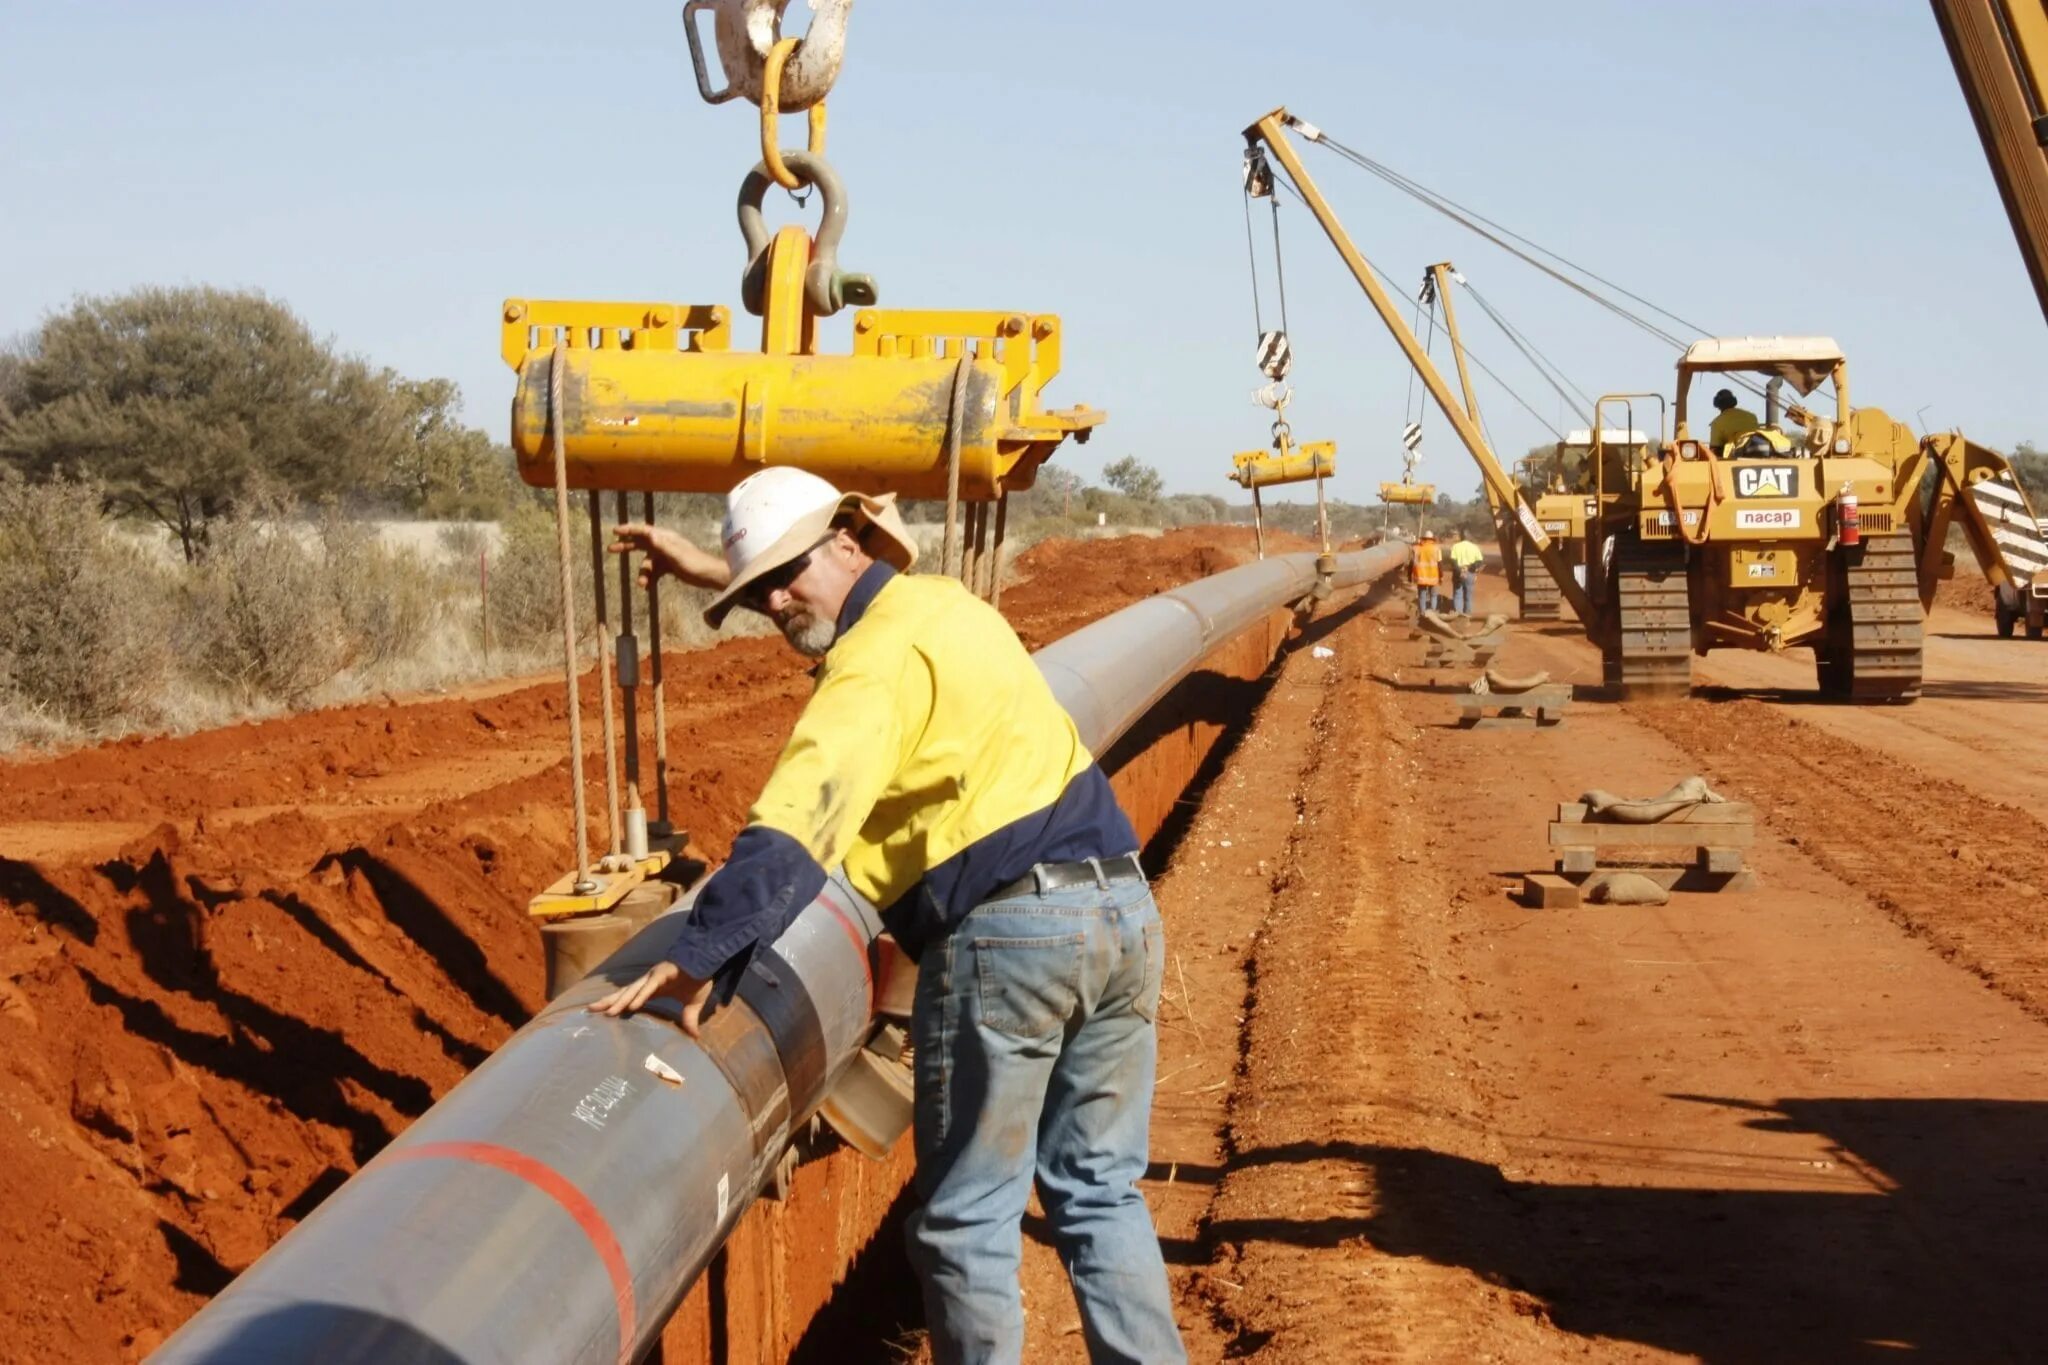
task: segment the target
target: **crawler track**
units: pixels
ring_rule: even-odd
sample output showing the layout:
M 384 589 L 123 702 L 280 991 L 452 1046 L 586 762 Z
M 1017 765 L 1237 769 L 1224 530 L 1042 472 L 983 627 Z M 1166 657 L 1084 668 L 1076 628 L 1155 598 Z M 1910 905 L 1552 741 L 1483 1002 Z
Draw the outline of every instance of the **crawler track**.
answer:
M 1848 693 L 1857 702 L 1911 702 L 1920 695 L 1923 670 L 1924 616 L 1918 593 L 1913 550 L 1908 536 L 1887 535 L 1868 539 L 1862 547 L 1862 556 L 1848 566 Z
M 1675 545 L 1649 545 L 1626 537 L 1616 546 L 1612 590 L 1616 596 L 1614 640 L 1603 651 L 1604 676 L 1609 685 L 1618 685 L 1630 696 L 1686 694 L 1692 683 L 1691 629 L 1686 569 L 1682 547 Z
M 1560 615 L 1561 591 L 1539 556 L 1526 549 L 1521 552 L 1520 573 L 1520 619 L 1530 621 L 1557 620 Z

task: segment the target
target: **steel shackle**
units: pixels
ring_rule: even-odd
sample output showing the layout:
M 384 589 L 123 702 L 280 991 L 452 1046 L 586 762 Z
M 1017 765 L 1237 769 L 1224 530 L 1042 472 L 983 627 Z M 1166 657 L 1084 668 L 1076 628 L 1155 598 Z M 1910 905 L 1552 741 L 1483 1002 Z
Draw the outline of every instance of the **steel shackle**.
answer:
M 877 302 L 878 293 L 872 276 L 838 270 L 837 251 L 846 227 L 847 201 L 843 182 L 822 156 L 805 151 L 784 151 L 784 164 L 802 183 L 815 187 L 821 201 L 821 215 L 805 280 L 805 296 L 811 312 L 818 316 L 831 316 L 847 305 L 868 306 Z M 742 183 L 738 198 L 738 218 L 748 258 L 742 284 L 742 300 L 749 312 L 759 315 L 764 305 L 766 264 L 771 237 L 762 208 L 767 189 L 775 183 L 765 162 L 757 164 Z

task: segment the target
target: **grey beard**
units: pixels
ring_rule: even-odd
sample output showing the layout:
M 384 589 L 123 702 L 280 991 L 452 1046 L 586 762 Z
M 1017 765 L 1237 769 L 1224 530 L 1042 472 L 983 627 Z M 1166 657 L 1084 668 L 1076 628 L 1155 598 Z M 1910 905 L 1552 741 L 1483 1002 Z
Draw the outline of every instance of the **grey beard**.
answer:
M 787 620 L 781 627 L 787 641 L 799 653 L 810 658 L 823 658 L 836 639 L 836 624 L 823 620 L 807 612 Z

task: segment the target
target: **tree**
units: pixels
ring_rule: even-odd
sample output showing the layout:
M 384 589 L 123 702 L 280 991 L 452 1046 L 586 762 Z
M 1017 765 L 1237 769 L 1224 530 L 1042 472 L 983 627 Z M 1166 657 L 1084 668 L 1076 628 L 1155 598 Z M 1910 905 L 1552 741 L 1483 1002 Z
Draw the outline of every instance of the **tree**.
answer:
M 402 443 L 386 474 L 387 485 L 398 504 L 425 517 L 466 520 L 494 518 L 503 512 L 513 492 L 513 452 L 478 429 L 462 426 L 456 417 L 460 403 L 460 387 L 448 379 L 408 380 L 386 371 L 387 380 L 400 407 L 408 440 Z
M 1073 498 L 1085 489 L 1085 481 L 1071 469 L 1050 464 L 1041 464 L 1036 474 L 1032 491 L 1041 494 L 1049 501 L 1059 501 L 1061 515 L 1069 515 Z
M 1163 478 L 1154 468 L 1141 462 L 1134 456 L 1127 456 L 1105 467 L 1104 478 L 1111 488 L 1136 500 L 1149 501 L 1157 499 L 1163 490 Z
M 2041 450 L 2030 441 L 2021 441 L 2014 448 L 2010 457 L 2010 462 L 2021 483 L 2033 497 L 2038 498 L 2048 493 L 2048 451 Z
M 203 288 L 145 288 L 120 296 L 85 298 L 42 324 L 20 366 L 17 410 L 0 425 L 0 456 L 40 479 L 66 471 L 96 480 L 117 510 L 145 513 L 177 534 L 188 560 L 196 557 L 209 525 L 258 477 L 274 480 L 300 498 L 352 494 L 375 485 L 406 447 L 408 407 L 393 392 L 394 375 L 337 353 L 285 306 L 258 293 Z

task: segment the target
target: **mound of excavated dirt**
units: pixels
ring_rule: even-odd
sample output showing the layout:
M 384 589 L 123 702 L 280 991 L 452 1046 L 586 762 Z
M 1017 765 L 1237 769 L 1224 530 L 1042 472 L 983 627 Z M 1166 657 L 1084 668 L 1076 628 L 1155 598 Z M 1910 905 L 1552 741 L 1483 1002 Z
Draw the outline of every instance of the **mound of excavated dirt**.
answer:
M 1957 565 L 1957 576 L 1937 585 L 1935 601 L 1937 605 L 1990 615 L 1994 610 L 1995 598 L 1990 584 L 1965 561 Z
M 544 969 L 525 900 L 571 860 L 562 690 L 550 683 L 480 690 L 464 698 L 352 706 L 177 738 L 133 739 L 55 757 L 0 763 L 0 1293 L 8 1360 L 138 1359 L 488 1054 L 540 1004 Z M 775 640 L 741 639 L 666 660 L 673 815 L 706 856 L 722 857 L 808 692 L 804 662 Z M 1024 555 L 1004 609 L 1034 647 L 1136 598 L 1251 558 L 1249 530 L 1198 527 L 1160 537 L 1044 543 Z

